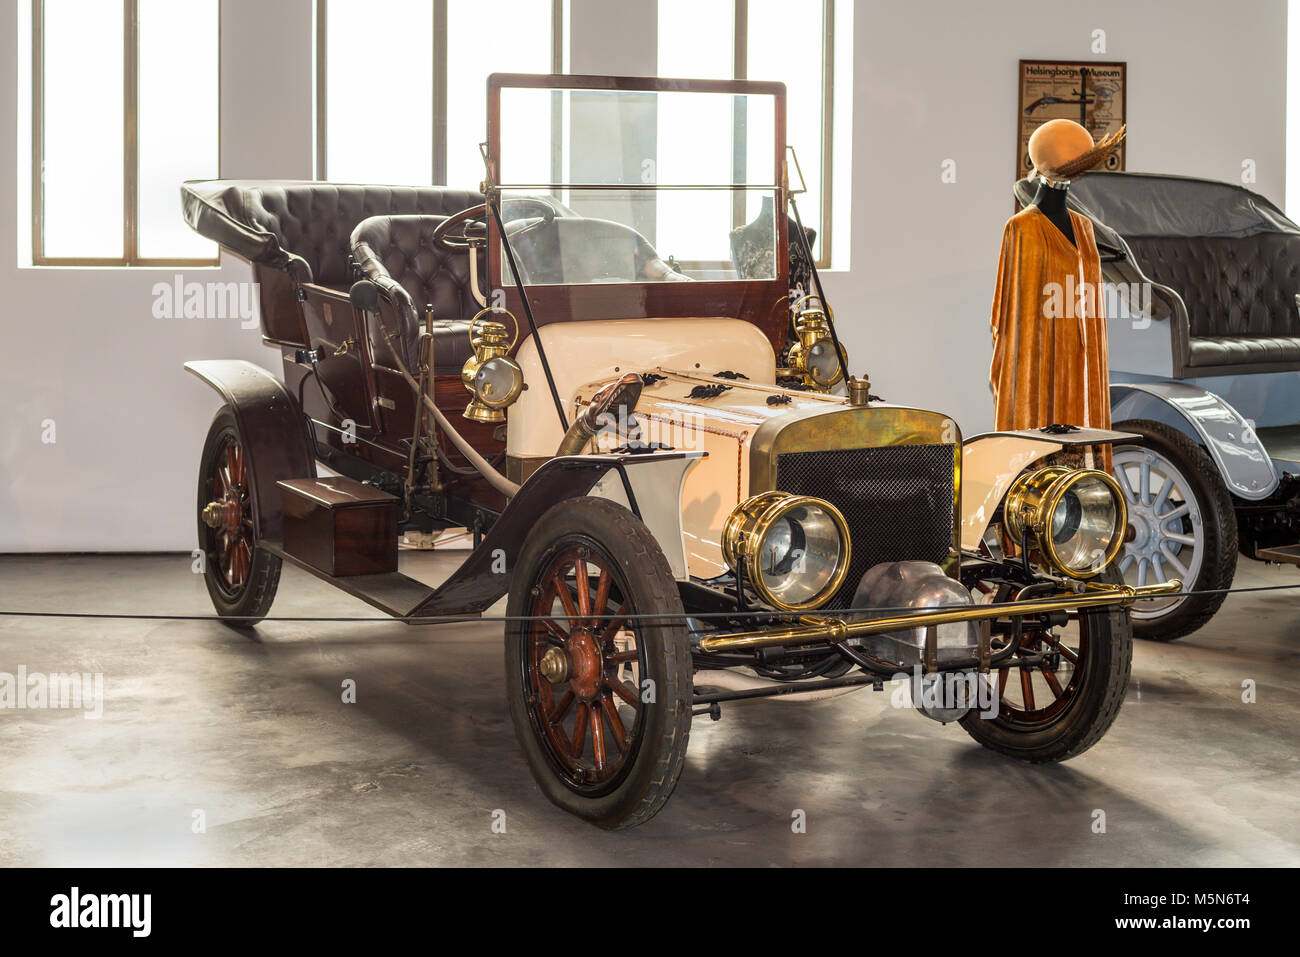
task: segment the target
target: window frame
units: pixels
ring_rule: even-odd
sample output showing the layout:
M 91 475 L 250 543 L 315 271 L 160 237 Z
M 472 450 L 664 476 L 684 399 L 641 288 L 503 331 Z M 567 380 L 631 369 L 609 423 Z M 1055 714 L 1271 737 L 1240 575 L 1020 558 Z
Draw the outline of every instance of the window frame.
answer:
M 822 0 L 822 16 L 821 85 L 822 89 L 820 126 L 822 131 L 820 216 L 817 228 L 821 246 L 814 265 L 819 269 L 830 269 L 832 264 L 834 138 L 833 140 L 835 55 L 834 28 L 836 0 Z M 734 79 L 748 79 L 748 0 L 734 0 L 733 71 Z M 741 205 L 739 226 L 744 224 L 743 207 Z M 792 181 L 789 186 L 792 197 L 796 192 Z M 787 137 L 787 154 L 793 148 Z M 793 170 L 787 170 L 788 181 Z M 798 239 L 791 237 L 792 245 Z
M 139 0 L 122 0 L 124 21 L 123 100 L 123 177 L 123 255 L 119 257 L 49 257 L 44 254 L 44 24 L 45 0 L 31 0 L 32 78 L 31 256 L 33 266 L 71 266 L 149 268 L 168 267 L 214 267 L 220 265 L 220 250 L 212 258 L 147 258 L 138 255 L 139 213 L 139 152 L 138 148 L 139 62 Z M 218 29 L 217 44 L 217 116 L 217 176 L 220 177 L 221 131 L 221 46 L 222 0 L 217 0 Z
M 447 42 L 448 0 L 432 0 L 432 72 L 429 79 L 432 86 L 432 141 L 431 185 L 447 186 L 447 116 L 448 70 Z M 315 179 L 328 182 L 328 125 L 327 121 L 328 39 L 328 0 L 315 0 Z M 563 73 L 565 0 L 551 0 L 551 73 Z

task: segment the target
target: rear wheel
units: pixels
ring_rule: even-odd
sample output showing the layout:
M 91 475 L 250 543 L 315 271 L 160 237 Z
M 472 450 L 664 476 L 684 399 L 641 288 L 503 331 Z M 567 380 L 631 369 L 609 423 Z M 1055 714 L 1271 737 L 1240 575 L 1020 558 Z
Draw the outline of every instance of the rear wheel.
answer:
M 986 717 L 976 708 L 959 720 L 962 726 L 976 741 L 997 752 L 1032 763 L 1059 762 L 1081 754 L 1102 738 L 1117 716 L 1125 694 L 1131 669 L 1132 633 L 1127 609 L 1114 606 L 1078 612 L 1069 630 L 1025 630 L 1007 664 L 991 673 L 997 684 L 998 706 L 997 717 Z M 1046 651 L 1059 656 L 1059 662 L 1019 667 L 1014 663 Z M 1104 580 L 1119 581 L 1113 570 L 1100 577 Z
M 1134 635 L 1140 638 L 1163 641 L 1178 639 L 1202 627 L 1218 610 L 1227 596 L 1225 592 L 1235 577 L 1238 547 L 1236 517 L 1230 495 L 1212 460 L 1199 446 L 1181 432 L 1165 424 L 1147 420 L 1132 420 L 1114 424 L 1115 429 L 1139 434 L 1144 438 L 1137 444 L 1117 444 L 1113 450 L 1113 472 L 1124 493 L 1134 537 L 1126 545 L 1117 565 L 1129 585 L 1146 585 L 1181 578 L 1184 592 L 1211 592 L 1136 602 L 1132 607 Z
M 240 619 L 231 623 L 250 627 L 268 613 L 275 597 L 281 570 L 281 559 L 257 547 L 255 538 L 250 482 L 246 453 L 232 410 L 226 405 L 218 412 L 211 425 L 201 458 L 198 487 L 198 540 L 204 555 L 204 577 L 214 608 L 224 618 Z
M 673 791 L 684 763 L 690 727 L 693 671 L 680 598 L 668 564 L 652 535 L 630 511 L 606 500 L 584 497 L 557 504 L 544 514 L 527 539 L 514 571 L 507 616 L 529 618 L 507 623 L 505 657 L 509 706 L 520 745 L 540 788 L 558 807 L 608 829 L 645 823 L 661 809 Z M 663 613 L 663 619 L 639 617 Z

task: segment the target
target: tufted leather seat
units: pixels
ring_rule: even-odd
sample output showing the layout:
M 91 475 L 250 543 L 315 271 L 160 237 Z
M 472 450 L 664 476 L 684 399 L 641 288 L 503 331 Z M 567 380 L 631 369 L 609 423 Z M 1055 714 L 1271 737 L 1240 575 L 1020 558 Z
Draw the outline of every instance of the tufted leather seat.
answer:
M 294 272 L 297 279 L 345 291 L 353 279 L 349 265 L 352 231 L 363 219 L 380 214 L 431 214 L 447 216 L 484 201 L 481 193 L 438 187 L 379 186 L 307 182 L 234 183 L 220 197 L 230 216 L 264 234 L 263 241 L 270 248 L 262 255 L 249 258 L 265 263 L 277 258 Z
M 1273 363 L 1300 363 L 1300 320 L 1295 297 L 1300 288 L 1300 237 L 1283 233 L 1265 233 L 1244 237 L 1131 237 L 1127 242 L 1151 279 L 1178 291 L 1186 306 L 1189 326 L 1188 365 L 1195 367 Z
M 1099 239 L 1119 254 L 1102 258 L 1105 281 L 1124 285 L 1150 283 L 1154 318 L 1170 321 L 1171 367 L 1175 379 L 1300 370 L 1300 228 L 1267 198 L 1235 184 L 1182 176 L 1094 171 L 1076 179 L 1070 190 L 1069 206 L 1092 220 Z M 1029 203 L 1037 183 L 1024 179 L 1014 187 L 1019 203 Z
M 433 306 L 434 320 L 432 327 L 435 373 L 457 373 L 470 355 L 469 320 L 479 309 L 471 289 L 468 257 L 464 253 L 448 254 L 432 244 L 432 233 L 447 216 L 398 215 L 369 217 L 358 224 L 351 236 L 352 255 L 365 276 L 380 285 L 397 315 L 407 362 L 415 362 L 416 340 L 424 322 L 426 305 Z M 480 283 L 484 264 L 480 257 Z

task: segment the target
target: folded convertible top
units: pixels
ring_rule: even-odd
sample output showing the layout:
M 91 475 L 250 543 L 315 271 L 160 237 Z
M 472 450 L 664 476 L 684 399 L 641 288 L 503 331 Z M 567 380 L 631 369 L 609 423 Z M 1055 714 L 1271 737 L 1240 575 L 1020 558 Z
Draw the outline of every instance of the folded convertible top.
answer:
M 1269 200 L 1259 194 L 1232 183 L 1173 175 L 1120 172 L 1092 172 L 1074 180 L 1069 189 L 1069 206 L 1126 238 L 1149 237 L 1243 237 L 1266 233 L 1300 234 L 1300 228 Z M 1038 184 L 1028 179 L 1018 182 L 1014 193 L 1023 205 L 1031 200 Z
M 291 180 L 204 180 L 184 182 L 181 187 L 182 213 L 187 224 L 201 235 L 218 243 L 223 247 L 251 261 L 283 268 L 291 258 L 289 252 L 281 248 L 278 239 L 273 233 L 259 225 L 251 214 L 250 199 L 268 187 L 275 188 L 309 185 L 311 181 Z

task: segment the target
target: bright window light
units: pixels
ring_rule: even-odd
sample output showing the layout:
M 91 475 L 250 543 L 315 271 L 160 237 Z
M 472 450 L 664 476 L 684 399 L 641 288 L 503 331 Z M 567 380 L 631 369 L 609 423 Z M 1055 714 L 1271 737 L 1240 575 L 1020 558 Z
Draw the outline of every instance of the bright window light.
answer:
M 419 185 L 431 182 L 433 141 L 433 5 L 427 0 L 328 0 L 326 23 L 326 173 L 335 182 L 381 183 Z M 377 67 L 382 73 L 382 83 L 368 82 Z
M 448 0 L 447 129 L 447 185 L 460 189 L 477 189 L 486 173 L 477 144 L 486 141 L 487 78 L 492 72 L 551 73 L 552 48 L 552 3 L 536 0 Z M 551 112 L 545 111 L 508 114 L 503 113 L 503 126 L 534 138 L 537 143 L 551 141 Z M 529 169 L 516 164 L 505 173 L 513 182 L 550 183 L 551 171 L 545 154 L 540 151 Z
M 45 0 L 43 24 L 43 256 L 51 259 L 118 259 L 124 256 L 124 16 L 122 4 L 99 0 Z
M 143 259 L 214 259 L 218 248 L 189 228 L 181 216 L 180 184 L 187 179 L 214 178 L 218 175 L 219 85 L 218 43 L 202 41 L 219 34 L 219 0 L 189 0 L 185 4 L 167 0 L 139 0 L 138 112 L 138 256 Z

